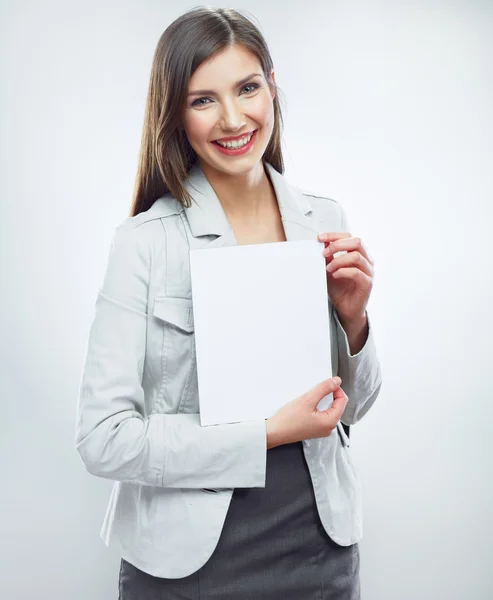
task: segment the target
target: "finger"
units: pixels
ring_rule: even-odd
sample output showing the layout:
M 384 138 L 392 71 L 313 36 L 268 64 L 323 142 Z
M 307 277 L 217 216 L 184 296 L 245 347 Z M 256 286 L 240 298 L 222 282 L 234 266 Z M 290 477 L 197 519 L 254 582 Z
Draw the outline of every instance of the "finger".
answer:
M 337 400 L 341 399 L 345 400 L 349 399 L 348 398 L 344 391 L 342 387 L 339 386 L 339 387 L 334 390 L 333 395 L 334 399 Z
M 330 407 L 322 411 L 319 411 L 326 414 L 337 422 L 341 417 L 343 413 L 348 402 L 348 398 L 346 394 L 342 391 L 342 388 L 339 388 L 333 392 L 333 401 Z
M 319 241 L 322 241 L 328 244 L 328 243 L 341 239 L 351 237 L 351 234 L 348 232 L 323 232 L 318 234 L 318 237 Z
M 358 287 L 362 289 L 371 289 L 372 285 L 372 278 L 358 268 L 354 267 L 348 268 L 339 268 L 338 270 L 331 274 L 331 276 L 337 279 L 349 279 L 353 280 Z
M 329 246 L 326 246 L 323 252 L 324 256 L 328 257 L 338 252 L 343 252 L 358 251 L 370 264 L 374 264 L 374 262 L 361 238 L 357 237 L 349 237 L 342 239 L 343 238 L 331 242 Z
M 340 377 L 336 377 L 324 380 L 315 386 L 305 394 L 305 398 L 309 404 L 316 407 L 322 398 L 335 391 L 340 385 L 341 381 Z
M 328 263 L 327 270 L 329 273 L 333 273 L 337 271 L 337 269 L 344 267 L 356 267 L 358 268 L 369 276 L 373 276 L 373 270 L 372 266 L 366 258 L 358 252 L 354 251 L 334 258 Z

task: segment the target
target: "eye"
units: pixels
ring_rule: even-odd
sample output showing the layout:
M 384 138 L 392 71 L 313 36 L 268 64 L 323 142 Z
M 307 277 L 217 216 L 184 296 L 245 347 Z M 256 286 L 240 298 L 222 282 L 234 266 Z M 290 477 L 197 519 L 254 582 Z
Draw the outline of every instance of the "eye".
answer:
M 196 107 L 200 107 L 205 106 L 209 103 L 210 99 L 211 98 L 204 97 L 200 97 L 202 98 L 198 98 L 192 102 L 191 106 Z
M 242 89 L 242 91 L 247 90 L 246 93 L 251 93 L 260 87 L 258 84 L 254 83 L 247 83 Z

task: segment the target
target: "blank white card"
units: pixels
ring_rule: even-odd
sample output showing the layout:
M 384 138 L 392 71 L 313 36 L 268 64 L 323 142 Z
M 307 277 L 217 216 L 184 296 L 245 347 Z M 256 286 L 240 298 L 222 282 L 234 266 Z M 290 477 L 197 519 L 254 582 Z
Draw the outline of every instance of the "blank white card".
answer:
M 190 251 L 193 309 L 197 359 L 200 420 L 202 426 L 270 418 L 281 407 L 332 375 L 331 364 L 328 298 L 323 243 L 316 240 L 308 240 L 194 250 Z M 329 394 L 317 405 L 322 411 L 331 405 L 333 395 Z

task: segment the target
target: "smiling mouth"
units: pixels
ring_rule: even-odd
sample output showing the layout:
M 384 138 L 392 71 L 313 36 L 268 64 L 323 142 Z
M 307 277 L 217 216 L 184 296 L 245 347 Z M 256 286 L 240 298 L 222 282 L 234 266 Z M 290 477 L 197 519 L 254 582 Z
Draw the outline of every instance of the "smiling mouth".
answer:
M 255 130 L 247 134 L 236 139 L 232 139 L 224 141 L 218 140 L 214 140 L 213 144 L 214 143 L 223 148 L 228 149 L 239 149 L 245 147 L 251 140 L 253 136 L 257 130 Z

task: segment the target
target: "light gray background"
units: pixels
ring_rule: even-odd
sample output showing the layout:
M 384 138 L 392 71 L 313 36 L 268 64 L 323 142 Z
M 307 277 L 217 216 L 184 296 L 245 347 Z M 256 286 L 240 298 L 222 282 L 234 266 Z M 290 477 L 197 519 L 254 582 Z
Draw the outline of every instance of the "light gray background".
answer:
M 257 16 L 274 56 L 277 78 L 286 98 L 286 174 L 293 183 L 338 199 L 347 210 L 353 235 L 361 236 L 376 262 L 375 284 L 369 307 L 385 378 L 380 397 L 368 415 L 352 429 L 352 450 L 364 490 L 365 534 L 361 544 L 363 600 L 487 600 L 493 597 L 492 383 L 492 284 L 491 247 L 492 210 L 493 2 L 484 1 L 442 2 L 246 1 L 237 6 Z M 0 10 L 1 247 L 1 385 L 0 598 L 10 599 L 116 600 L 119 560 L 98 538 L 112 483 L 86 474 L 74 448 L 75 410 L 85 346 L 113 230 L 129 213 L 152 56 L 162 30 L 191 4 L 174 1 L 87 1 L 83 3 L 50 0 L 2 2 Z

